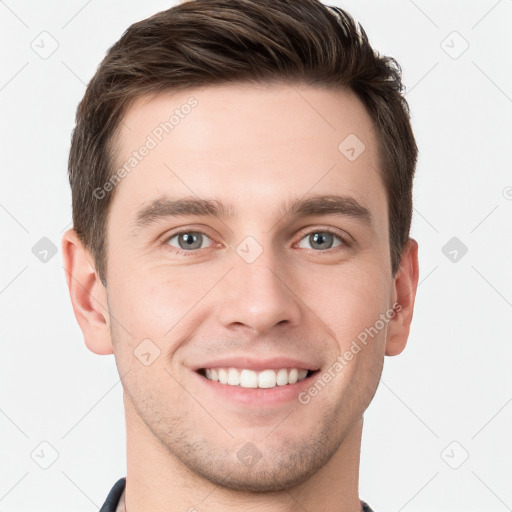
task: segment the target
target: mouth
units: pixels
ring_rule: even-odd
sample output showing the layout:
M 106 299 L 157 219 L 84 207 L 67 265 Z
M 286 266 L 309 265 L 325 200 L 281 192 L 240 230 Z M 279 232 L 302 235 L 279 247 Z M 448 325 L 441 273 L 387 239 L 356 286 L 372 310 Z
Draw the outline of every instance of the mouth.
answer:
M 284 388 L 292 386 L 308 379 L 320 371 L 301 368 L 270 368 L 259 371 L 244 368 L 226 367 L 218 367 L 216 368 L 200 368 L 196 371 L 199 375 L 208 380 L 222 385 L 240 388 L 253 389 L 261 389 Z

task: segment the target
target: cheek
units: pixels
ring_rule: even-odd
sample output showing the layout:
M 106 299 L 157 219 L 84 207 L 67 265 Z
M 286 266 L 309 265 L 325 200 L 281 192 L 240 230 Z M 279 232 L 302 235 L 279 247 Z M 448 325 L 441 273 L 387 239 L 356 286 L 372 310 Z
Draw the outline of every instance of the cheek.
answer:
M 146 272 L 141 272 L 134 270 L 123 275 L 113 276 L 110 292 L 110 304 L 112 315 L 120 320 L 133 337 L 147 336 L 152 335 L 159 338 L 163 336 L 185 316 L 201 298 L 204 285 L 204 279 L 202 285 L 197 275 L 188 274 L 180 269 L 169 269 L 165 272 L 160 272 L 156 269 L 151 269 Z
M 334 351 L 327 366 L 325 378 L 331 379 L 328 385 L 331 391 L 325 395 L 326 408 L 334 410 L 364 411 L 374 395 L 381 374 L 384 355 L 386 335 L 389 321 L 382 320 L 388 310 L 389 282 L 383 275 L 381 269 L 365 267 L 364 271 L 360 270 L 343 274 L 331 281 L 325 294 L 317 294 L 311 300 L 323 305 L 319 310 L 323 321 L 335 338 L 332 342 Z
M 305 304 L 309 306 L 321 320 L 331 335 L 336 337 L 338 345 L 338 351 L 344 351 L 349 347 L 352 341 L 357 339 L 359 335 L 376 324 L 379 320 L 381 314 L 385 314 L 389 306 L 390 282 L 383 274 L 381 268 L 368 266 L 362 268 L 355 265 L 347 265 L 334 272 L 332 268 L 327 271 L 316 274 L 302 289 Z M 386 328 L 378 323 L 380 337 L 385 334 Z M 323 286 L 317 285 L 324 282 Z

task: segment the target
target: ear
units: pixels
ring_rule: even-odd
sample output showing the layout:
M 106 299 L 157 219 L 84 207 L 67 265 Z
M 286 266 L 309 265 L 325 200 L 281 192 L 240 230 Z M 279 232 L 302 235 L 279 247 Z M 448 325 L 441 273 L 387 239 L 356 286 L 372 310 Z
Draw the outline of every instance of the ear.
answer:
M 90 252 L 83 246 L 74 230 L 70 229 L 65 232 L 62 241 L 62 250 L 67 283 L 75 316 L 82 331 L 86 345 L 92 352 L 102 355 L 107 354 L 112 354 L 113 350 L 110 333 L 110 318 L 108 308 L 106 288 L 102 283 L 94 267 L 93 259 Z
M 410 237 L 404 249 L 401 261 L 401 266 L 394 279 L 393 303 L 395 314 L 389 323 L 385 355 L 391 356 L 400 354 L 406 345 L 409 334 L 412 319 L 419 274 L 418 253 L 418 243 Z

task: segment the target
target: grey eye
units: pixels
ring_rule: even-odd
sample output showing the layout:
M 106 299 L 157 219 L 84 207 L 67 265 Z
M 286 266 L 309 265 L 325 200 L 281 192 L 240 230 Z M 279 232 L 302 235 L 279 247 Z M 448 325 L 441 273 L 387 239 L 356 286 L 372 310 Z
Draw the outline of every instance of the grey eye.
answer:
M 311 248 L 315 249 L 324 250 L 334 247 L 334 242 L 336 238 L 341 242 L 336 246 L 343 245 L 343 240 L 337 235 L 328 231 L 315 231 L 305 236 L 302 240 L 307 240 L 311 244 Z M 299 246 L 304 248 L 300 243 Z
M 194 250 L 202 248 L 203 242 L 207 237 L 203 233 L 190 231 L 176 234 L 169 238 L 167 243 L 172 246 L 182 249 Z M 178 247 L 170 242 L 174 239 L 177 239 L 178 243 Z

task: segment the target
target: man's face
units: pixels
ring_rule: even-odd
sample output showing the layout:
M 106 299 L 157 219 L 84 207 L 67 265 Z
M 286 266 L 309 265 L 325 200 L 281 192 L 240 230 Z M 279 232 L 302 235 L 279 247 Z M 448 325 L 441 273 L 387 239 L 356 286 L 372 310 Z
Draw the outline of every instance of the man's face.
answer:
M 161 447 L 195 473 L 223 486 L 248 490 L 274 490 L 304 481 L 328 462 L 373 398 L 382 369 L 388 324 L 381 320 L 396 300 L 389 253 L 387 199 L 378 166 L 376 138 L 370 119 L 360 101 L 352 93 L 294 85 L 262 87 L 230 85 L 166 94 L 137 101 L 127 113 L 120 134 L 116 170 L 138 151 L 138 161 L 117 186 L 108 221 L 107 292 L 112 342 L 125 393 L 125 405 L 129 428 Z M 265 388 L 244 387 L 207 379 L 231 367 L 230 382 L 237 382 L 237 374 L 250 386 L 259 370 L 276 370 L 279 380 L 299 369 L 299 378 L 310 375 L 297 383 Z M 225 207 L 227 216 L 186 213 L 172 215 L 171 201 L 207 199 Z M 321 196 L 340 196 L 339 206 L 322 215 L 321 207 L 335 202 L 319 201 L 316 209 L 286 212 L 296 203 Z M 271 387 L 275 377 L 267 371 L 258 382 Z M 360 349 L 350 361 L 343 356 L 357 341 Z M 332 375 L 328 382 L 309 392 L 325 373 Z M 160 127 L 177 109 L 171 130 Z M 360 334 L 374 328 L 365 345 Z

